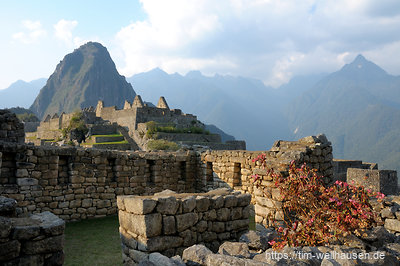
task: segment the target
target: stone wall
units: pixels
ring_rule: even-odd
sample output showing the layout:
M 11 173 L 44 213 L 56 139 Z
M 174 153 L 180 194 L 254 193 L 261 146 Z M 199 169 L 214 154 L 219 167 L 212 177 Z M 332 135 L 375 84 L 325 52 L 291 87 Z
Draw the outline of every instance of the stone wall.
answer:
M 378 169 L 378 164 L 376 163 L 371 163 L 363 162 L 360 160 L 349 160 L 337 159 L 333 159 L 332 164 L 333 164 L 334 178 L 335 180 L 346 181 L 347 179 L 347 171 L 349 168 L 366 169 Z
M 21 218 L 11 217 L 15 212 L 16 204 L 16 200 L 0 197 L 0 265 L 62 265 L 64 261 L 64 255 L 63 251 L 65 222 L 53 214 L 49 212 L 31 215 L 29 217 Z
M 0 110 L 0 141 L 20 143 L 24 143 L 25 139 L 24 127 L 23 125 L 16 116 L 15 114 L 7 110 Z
M 215 252 L 223 241 L 238 240 L 242 233 L 248 229 L 251 195 L 238 193 L 230 194 L 225 190 L 218 190 L 209 193 L 197 194 L 188 194 L 162 193 L 152 196 L 118 196 L 120 231 L 123 252 L 124 264 L 129 265 L 137 263 L 150 252 L 160 252 L 168 256 L 181 255 L 185 248 L 198 243 L 203 243 Z
M 16 199 L 18 203 L 18 212 L 23 213 L 36 213 L 46 211 L 50 211 L 65 220 L 77 220 L 92 217 L 99 217 L 117 213 L 116 195 L 150 195 L 168 188 L 178 192 L 194 192 L 196 188 L 197 156 L 194 151 L 165 153 L 166 152 L 125 152 L 77 148 L 41 147 L 0 142 L 0 163 L 1 167 L 0 178 L 0 193 L 5 196 Z
M 398 188 L 397 171 L 391 170 L 366 169 L 348 168 L 347 173 L 347 182 L 359 186 L 361 185 L 365 187 L 374 191 L 380 192 L 386 195 L 398 195 Z
M 333 181 L 332 157 L 332 149 L 331 144 L 324 135 L 306 137 L 295 142 L 283 141 L 277 141 L 269 151 L 206 151 L 201 154 L 201 166 L 199 169 L 203 188 L 210 189 L 223 186 L 228 186 L 236 190 L 251 194 L 255 207 L 256 223 L 268 224 L 268 218 L 275 217 L 278 221 L 283 219 L 279 189 L 275 187 L 274 183 L 267 173 L 266 169 L 262 169 L 260 165 L 253 162 L 254 158 L 261 154 L 265 154 L 267 165 L 274 170 L 286 175 L 291 161 L 295 161 L 298 166 L 304 163 L 317 170 L 324 176 L 324 181 L 328 183 Z M 254 175 L 260 176 L 262 183 L 260 188 L 256 188 L 253 184 L 252 177 Z

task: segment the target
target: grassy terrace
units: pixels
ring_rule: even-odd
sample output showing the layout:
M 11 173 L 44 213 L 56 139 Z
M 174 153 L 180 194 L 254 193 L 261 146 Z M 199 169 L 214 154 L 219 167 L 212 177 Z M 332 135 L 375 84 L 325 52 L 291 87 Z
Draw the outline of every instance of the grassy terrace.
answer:
M 91 135 L 91 137 L 121 137 L 124 135 L 118 134 L 112 134 L 108 135 Z

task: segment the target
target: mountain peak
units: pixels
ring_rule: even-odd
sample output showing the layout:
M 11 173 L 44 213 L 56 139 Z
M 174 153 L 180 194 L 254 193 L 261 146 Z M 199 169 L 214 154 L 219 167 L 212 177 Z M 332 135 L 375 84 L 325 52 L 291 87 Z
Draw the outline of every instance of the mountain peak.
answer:
M 346 64 L 339 72 L 344 73 L 348 76 L 352 76 L 355 78 L 369 79 L 374 77 L 383 76 L 387 75 L 387 74 L 384 70 L 374 63 L 366 59 L 363 55 L 360 54 L 356 56 L 356 58 L 350 64 Z
M 193 71 L 189 71 L 185 76 L 185 77 L 190 78 L 199 78 L 203 76 L 201 72 L 198 70 L 191 70 Z
M 46 85 L 42 89 L 30 108 L 33 111 L 41 118 L 47 114 L 51 114 L 64 112 L 68 113 L 81 108 L 92 106 L 96 106 L 98 100 L 103 100 L 106 106 L 116 106 L 121 108 L 126 100 L 132 102 L 136 94 L 130 84 L 119 74 L 111 57 L 107 50 L 102 44 L 95 42 L 89 42 L 76 49 L 71 53 L 66 55 L 62 61 L 57 66 L 55 71 L 49 78 Z
M 354 59 L 352 63 L 365 63 L 369 61 L 361 54 L 358 54 L 356 58 Z

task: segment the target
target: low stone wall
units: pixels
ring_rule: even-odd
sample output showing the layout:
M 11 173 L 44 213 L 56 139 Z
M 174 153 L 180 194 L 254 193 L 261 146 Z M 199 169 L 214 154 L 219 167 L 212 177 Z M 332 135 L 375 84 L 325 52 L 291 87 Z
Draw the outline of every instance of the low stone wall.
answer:
M 7 142 L 24 143 L 25 139 L 24 125 L 18 119 L 15 114 L 7 110 L 1 110 L 0 108 L 0 142 L 2 141 Z
M 50 212 L 46 212 L 32 215 L 26 218 L 5 217 L 4 215 L 8 215 L 15 212 L 16 204 L 15 200 L 2 197 L 0 197 L 0 265 L 62 265 L 64 261 L 64 255 L 63 251 L 65 222 Z
M 195 192 L 196 187 L 197 161 L 197 156 L 194 151 L 180 152 L 130 152 L 75 148 L 41 147 L 0 142 L 0 163 L 1 167 L 0 178 L 0 194 L 15 199 L 19 202 L 17 208 L 19 213 L 36 213 L 46 211 L 50 211 L 65 220 L 77 220 L 114 214 L 117 212 L 116 195 L 150 195 L 168 188 L 178 192 Z
M 352 184 L 354 181 L 354 184 L 359 186 L 361 185 L 365 187 L 374 191 L 380 192 L 386 195 L 398 195 L 398 188 L 397 171 L 391 170 L 364 169 L 349 168 L 347 171 L 347 182 Z
M 119 196 L 118 201 L 120 232 L 122 244 L 124 263 L 129 266 L 133 262 L 137 263 L 150 252 L 160 252 L 168 256 L 181 255 L 185 248 L 198 243 L 203 243 L 211 249 L 216 251 L 222 242 L 229 240 L 237 240 L 244 231 L 248 230 L 251 195 L 238 193 L 230 194 L 225 190 L 217 190 L 208 193 L 198 194 L 176 194 L 162 193 L 152 196 Z

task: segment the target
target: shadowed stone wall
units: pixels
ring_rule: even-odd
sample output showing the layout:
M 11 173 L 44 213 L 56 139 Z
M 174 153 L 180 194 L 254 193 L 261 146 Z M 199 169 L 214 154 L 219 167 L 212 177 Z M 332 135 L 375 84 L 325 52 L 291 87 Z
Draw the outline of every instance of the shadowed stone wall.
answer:
M 49 212 L 31 215 L 29 217 L 21 218 L 14 217 L 16 205 L 16 201 L 5 197 L 0 197 L 0 265 L 62 265 L 64 260 L 64 255 L 63 251 L 65 222 L 53 214 Z
M 248 230 L 251 195 L 238 193 L 230 194 L 225 190 L 199 194 L 190 194 L 160 193 L 153 196 L 118 196 L 119 219 L 124 262 L 125 266 L 137 263 L 150 252 L 160 252 L 168 256 L 181 255 L 184 249 L 198 243 L 203 243 L 215 252 L 223 241 L 238 240 L 242 233 Z

